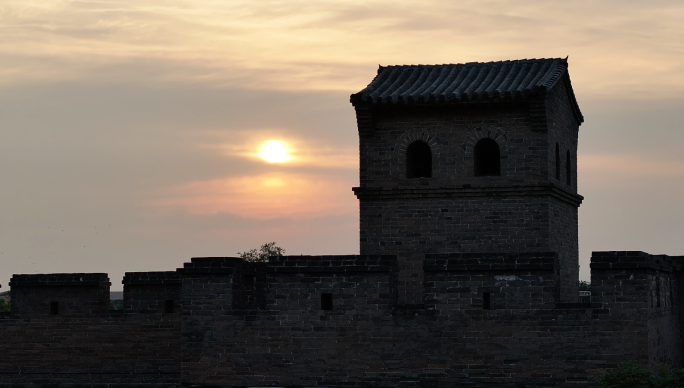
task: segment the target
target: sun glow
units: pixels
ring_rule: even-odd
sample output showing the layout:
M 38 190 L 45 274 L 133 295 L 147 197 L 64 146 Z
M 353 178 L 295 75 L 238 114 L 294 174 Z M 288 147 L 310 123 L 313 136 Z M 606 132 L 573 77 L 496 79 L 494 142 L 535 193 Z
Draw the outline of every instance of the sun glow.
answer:
M 262 145 L 261 149 L 261 153 L 255 155 L 262 158 L 270 163 L 280 163 L 289 161 L 292 157 L 288 153 L 288 149 L 283 142 L 275 140 L 269 140 Z

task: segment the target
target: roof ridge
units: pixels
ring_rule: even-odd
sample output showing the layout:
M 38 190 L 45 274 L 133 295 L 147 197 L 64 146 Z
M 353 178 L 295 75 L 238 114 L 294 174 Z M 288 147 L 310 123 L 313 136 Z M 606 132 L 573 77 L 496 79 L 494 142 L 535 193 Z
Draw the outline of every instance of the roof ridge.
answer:
M 392 68 L 407 68 L 430 67 L 455 66 L 475 66 L 488 65 L 509 63 L 524 62 L 558 61 L 567 62 L 568 57 L 564 58 L 556 57 L 558 58 L 530 58 L 511 60 L 506 60 L 483 62 L 450 63 L 434 64 L 413 64 L 391 65 L 379 65 L 379 70 L 382 70 Z

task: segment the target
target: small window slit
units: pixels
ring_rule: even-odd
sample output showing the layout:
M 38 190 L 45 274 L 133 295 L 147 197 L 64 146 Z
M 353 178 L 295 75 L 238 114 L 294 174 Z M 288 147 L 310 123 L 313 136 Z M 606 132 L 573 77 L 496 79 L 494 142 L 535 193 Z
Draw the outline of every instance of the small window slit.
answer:
M 59 315 L 59 302 L 55 301 L 51 301 L 50 304 L 50 309 L 49 311 L 50 315 Z
M 483 295 L 483 309 L 487 310 L 491 310 L 491 293 L 487 292 L 484 292 Z
M 321 296 L 321 310 L 333 310 L 333 294 L 331 293 L 322 293 Z

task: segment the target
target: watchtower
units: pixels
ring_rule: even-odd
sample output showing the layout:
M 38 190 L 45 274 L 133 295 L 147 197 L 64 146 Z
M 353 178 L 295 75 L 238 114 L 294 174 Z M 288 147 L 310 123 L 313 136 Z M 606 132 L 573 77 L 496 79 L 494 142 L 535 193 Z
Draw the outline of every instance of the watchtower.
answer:
M 401 256 L 414 256 L 427 253 L 534 252 L 558 252 L 561 301 L 573 301 L 577 298 L 578 258 L 578 208 L 584 197 L 577 194 L 577 144 L 579 127 L 583 119 L 571 85 L 566 58 L 441 65 L 381 66 L 372 82 L 363 90 L 350 96 L 355 107 L 360 141 L 360 186 L 353 189 L 360 202 L 360 254 L 395 254 Z

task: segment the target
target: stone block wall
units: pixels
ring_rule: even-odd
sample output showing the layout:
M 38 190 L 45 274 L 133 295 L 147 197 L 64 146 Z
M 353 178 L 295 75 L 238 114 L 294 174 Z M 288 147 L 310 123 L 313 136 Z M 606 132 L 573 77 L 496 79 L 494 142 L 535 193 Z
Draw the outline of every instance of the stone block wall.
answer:
M 577 211 L 582 199 L 576 192 L 576 157 L 579 122 L 569 99 L 569 86 L 565 79 L 547 94 L 521 101 L 507 102 L 380 106 L 356 107 L 359 114 L 372 115 L 372 131 L 360 132 L 360 187 L 353 189 L 360 201 L 360 254 L 393 254 L 409 258 L 416 253 L 553 251 L 558 252 L 562 279 L 558 279 L 562 300 L 567 303 L 578 302 L 577 278 L 579 273 Z M 493 139 L 500 148 L 501 176 L 474 176 L 474 145 L 483 138 Z M 432 154 L 432 176 L 428 178 L 406 178 L 406 152 L 408 145 L 417 140 L 425 141 L 430 147 Z M 555 177 L 555 143 L 560 147 L 560 180 Z M 571 153 L 569 185 L 566 178 L 566 154 Z M 400 272 L 414 272 L 409 263 L 400 264 Z
M 234 284 L 242 283 L 234 279 L 236 268 L 247 263 L 237 258 L 193 258 L 191 263 L 187 263 L 179 271 L 183 277 L 182 306 L 183 314 L 182 318 L 183 332 L 181 343 L 182 348 L 181 371 L 184 381 L 214 385 L 229 380 L 232 375 L 221 372 L 221 368 L 229 368 L 232 364 L 242 365 L 241 360 L 230 358 L 230 351 L 217 341 L 216 337 L 227 336 L 237 344 L 244 340 L 231 321 L 230 317 L 233 311 L 234 301 Z M 262 342 L 269 338 L 260 338 Z
M 361 254 L 379 254 L 383 251 L 398 255 L 409 255 L 417 251 L 424 254 L 459 252 L 467 253 L 487 251 L 502 252 L 525 251 L 545 251 L 549 244 L 549 203 L 545 197 L 532 197 L 522 194 L 518 196 L 499 196 L 485 197 L 471 192 L 472 198 L 454 194 L 452 198 L 422 198 L 418 195 L 407 198 L 366 198 L 360 193 Z
M 556 253 L 528 253 L 515 254 L 435 254 L 427 255 L 424 263 L 425 273 L 425 301 L 426 307 L 445 312 L 456 312 L 469 309 L 502 310 L 511 309 L 554 309 L 559 302 L 559 286 L 556 273 L 558 257 Z M 486 305 L 484 299 L 490 299 Z
M 179 273 L 172 271 L 165 272 L 127 272 L 124 277 L 122 282 L 124 286 L 124 310 L 128 313 L 155 314 L 169 314 L 180 311 L 181 307 L 181 289 L 182 279 Z
M 574 303 L 578 302 L 579 288 L 578 280 L 579 278 L 579 253 L 578 230 L 578 207 L 568 203 L 554 198 L 549 198 L 548 203 L 549 230 L 550 250 L 558 253 L 559 273 L 559 284 L 561 292 L 561 302 Z
M 131 288 L 156 288 L 153 293 L 164 298 L 161 303 L 171 294 L 180 295 L 180 282 L 162 285 L 158 283 L 163 278 L 173 278 L 174 275 L 160 276 L 154 273 L 128 273 L 124 298 L 130 307 L 125 310 L 109 310 L 109 280 L 106 274 L 76 274 L 16 275 L 11 279 L 12 310 L 0 317 L 0 387 L 105 386 L 151 384 L 159 387 L 176 385 L 180 378 L 181 331 L 180 312 L 166 313 L 154 307 L 159 302 L 153 302 L 149 292 L 141 302 L 136 297 L 145 293 L 131 292 Z M 51 314 L 50 305 L 53 301 L 58 303 L 57 314 Z M 146 306 L 141 309 L 134 309 L 130 306 Z
M 649 315 L 640 310 L 650 297 L 646 291 L 651 281 L 645 278 L 618 287 L 619 298 L 610 298 L 607 284 L 615 277 L 607 272 L 596 276 L 596 301 L 592 303 L 568 303 L 559 298 L 558 253 L 528 252 L 515 254 L 427 254 L 422 261 L 422 297 L 419 303 L 403 303 L 400 258 L 389 256 L 284 257 L 265 264 L 264 305 L 256 309 L 229 310 L 238 303 L 214 297 L 197 298 L 186 306 L 184 326 L 192 331 L 184 336 L 183 382 L 198 385 L 380 386 L 413 385 L 424 387 L 455 386 L 498 387 L 508 385 L 548 386 L 586 386 L 594 375 L 629 359 L 648 365 L 650 357 L 678 362 L 672 336 L 679 324 L 671 314 Z M 234 289 L 238 273 L 253 264 L 240 262 L 235 259 L 197 259 L 183 270 L 193 272 L 192 289 Z M 615 265 L 616 258 L 593 257 L 598 269 L 604 263 Z M 332 296 L 332 310 L 322 310 L 323 293 Z M 644 262 L 650 263 L 657 258 L 644 254 Z M 676 296 L 671 306 L 680 306 Z M 186 357 L 185 346 L 191 350 Z
M 547 151 L 548 171 L 549 182 L 553 185 L 568 193 L 577 195 L 577 162 L 578 136 L 580 124 L 577 119 L 577 114 L 573 111 L 574 103 L 569 78 L 565 76 L 545 97 L 546 134 L 548 139 Z M 559 252 L 561 266 L 561 294 L 564 302 L 577 302 L 578 284 L 575 280 L 579 278 L 578 221 L 578 207 L 568 201 L 552 200 L 550 204 L 549 214 L 550 218 L 550 251 Z M 559 149 L 559 168 L 560 176 L 556 179 L 556 143 Z M 570 163 L 568 172 L 566 156 L 569 152 L 570 158 Z
M 680 313 L 682 304 L 679 292 L 679 281 L 682 258 L 659 255 L 651 255 L 641 252 L 624 251 L 626 252 L 594 252 L 592 256 L 591 271 L 592 304 L 602 313 L 601 317 L 609 329 L 620 329 L 614 337 L 609 339 L 615 352 L 614 357 L 621 357 L 629 353 L 634 361 L 652 367 L 658 364 L 682 365 L 682 345 Z
M 109 310 L 109 291 L 110 283 L 107 274 L 87 273 L 69 274 L 14 275 L 10 282 L 11 292 L 11 310 L 14 316 L 19 316 L 29 318 L 53 315 L 80 316 L 88 316 L 95 313 Z
M 360 187 L 417 188 L 461 187 L 465 184 L 473 186 L 502 186 L 538 184 L 548 182 L 547 159 L 547 141 L 545 132 L 533 131 L 527 102 L 492 104 L 466 104 L 451 106 L 434 106 L 387 108 L 376 107 L 373 113 L 375 125 L 372 134 L 360 137 Z M 501 153 L 501 176 L 474 177 L 473 147 L 481 138 L 492 138 L 498 143 Z M 432 178 L 406 179 L 406 147 L 415 140 L 422 140 L 430 145 L 432 153 Z
M 0 315 L 0 387 L 173 386 L 352 386 L 365 387 L 406 386 L 435 387 L 458 386 L 494 387 L 509 386 L 587 386 L 595 375 L 630 359 L 648 367 L 660 364 L 681 365 L 681 257 L 655 256 L 639 252 L 595 252 L 592 258 L 592 303 L 566 303 L 560 296 L 558 252 L 427 254 L 420 258 L 421 271 L 402 273 L 401 257 L 376 255 L 354 256 L 290 256 L 270 259 L 268 263 L 250 263 L 237 258 L 196 258 L 176 272 L 127 273 L 124 279 L 126 307 L 123 311 L 93 310 L 88 314 L 66 309 L 56 315 L 28 313 L 34 310 L 20 304 L 37 300 L 18 295 L 50 294 L 50 287 L 88 288 L 77 275 L 25 275 L 15 278 L 17 311 Z M 91 277 L 106 289 L 109 280 L 97 273 Z M 83 297 L 84 305 L 96 299 L 92 290 Z M 174 312 L 166 312 L 167 300 L 173 300 Z M 30 284 L 40 284 L 40 291 L 30 292 Z M 418 274 L 414 283 L 407 274 Z
M 358 371 L 348 372 L 350 362 L 361 369 L 368 356 L 363 354 L 369 352 L 378 356 L 383 352 L 374 348 L 370 331 L 377 324 L 376 332 L 382 329 L 380 317 L 394 305 L 396 294 L 396 285 L 391 275 L 396 269 L 394 258 L 375 256 L 294 256 L 273 259 L 266 265 L 246 263 L 234 258 L 217 258 L 195 259 L 182 269 L 184 279 L 183 302 L 184 309 L 183 362 L 183 381 L 192 384 L 249 385 L 321 385 Z M 253 276 L 253 268 L 261 268 L 264 278 L 258 277 L 254 284 L 257 293 L 263 293 L 264 305 L 245 309 L 245 303 L 233 299 L 233 285 L 243 283 L 239 277 Z M 332 309 L 323 310 L 323 301 L 328 297 Z

